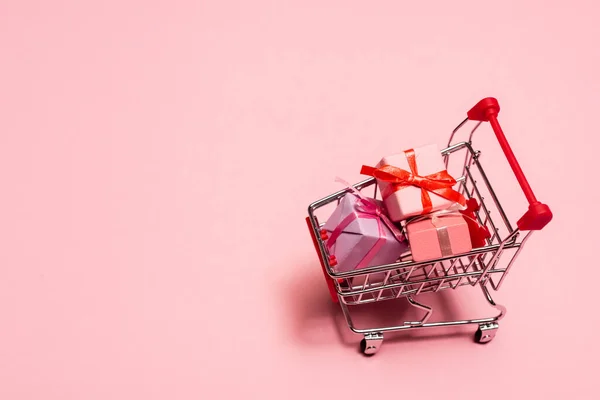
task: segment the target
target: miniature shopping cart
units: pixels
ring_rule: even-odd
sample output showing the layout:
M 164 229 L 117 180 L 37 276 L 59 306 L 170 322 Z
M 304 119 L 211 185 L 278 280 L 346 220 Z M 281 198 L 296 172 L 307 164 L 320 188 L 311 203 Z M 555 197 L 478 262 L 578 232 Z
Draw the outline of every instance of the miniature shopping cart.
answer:
M 495 303 L 489 289 L 498 290 L 533 231 L 542 229 L 553 217 L 548 206 L 537 200 L 523 173 L 497 120 L 500 108 L 496 98 L 487 98 L 482 100 L 467 113 L 467 118 L 458 125 L 452 133 L 447 148 L 441 151 L 448 170 L 457 180 L 456 189 L 468 199 L 475 198 L 481 206 L 475 215 L 481 225 L 488 228 L 491 234 L 484 247 L 476 248 L 466 253 L 420 262 L 406 261 L 343 272 L 336 272 L 325 244 L 327 237 L 318 218 L 318 214 L 340 200 L 351 188 L 344 189 L 311 204 L 308 209 L 307 223 L 316 248 L 333 302 L 339 303 L 349 328 L 355 333 L 363 335 L 361 350 L 368 355 L 375 354 L 382 344 L 384 332 L 472 324 L 479 325 L 474 339 L 482 344 L 492 340 L 506 311 L 505 307 Z M 512 169 L 529 203 L 529 209 L 516 224 L 516 228 L 511 224 L 481 165 L 481 152 L 472 148 L 472 139 L 475 132 L 483 122 L 489 122 Z M 433 322 L 427 323 L 434 309 L 417 301 L 416 297 L 421 294 L 438 292 L 447 289 L 454 289 L 467 285 L 480 287 L 489 304 L 497 310 L 496 315 L 486 318 Z M 406 321 L 402 325 L 371 328 L 357 328 L 353 322 L 350 307 L 404 297 L 411 305 L 421 310 L 424 315 L 420 321 Z M 470 121 L 475 124 L 467 140 L 453 144 L 456 134 Z M 351 186 L 360 191 L 372 187 L 376 199 L 379 193 L 375 179 L 371 178 Z

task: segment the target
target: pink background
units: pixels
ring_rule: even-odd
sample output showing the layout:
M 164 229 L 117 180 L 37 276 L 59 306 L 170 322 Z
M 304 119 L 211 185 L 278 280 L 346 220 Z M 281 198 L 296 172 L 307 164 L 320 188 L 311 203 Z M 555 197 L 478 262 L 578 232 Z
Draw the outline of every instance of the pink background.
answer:
M 597 205 L 597 123 L 600 90 L 599 9 L 596 1 L 429 2 L 297 1 L 199 1 L 3 1 L 0 5 L 0 393 L 0 399 L 148 399 L 273 398 L 432 398 L 597 398 L 598 313 L 597 213 L 583 214 Z M 388 336 L 379 355 L 367 359 L 356 352 L 360 337 L 348 334 L 337 308 L 332 306 L 303 220 L 308 203 L 338 189 L 336 174 L 356 182 L 361 164 L 375 163 L 383 154 L 432 141 L 444 146 L 450 131 L 476 101 L 489 95 L 502 102 L 501 122 L 539 197 L 553 207 L 556 217 L 544 232 L 534 236 L 497 298 L 509 308 L 495 341 L 483 347 L 472 343 L 473 328 Z M 514 221 L 526 206 L 487 128 L 478 132 L 487 165 Z M 470 289 L 442 295 L 438 315 L 471 312 Z

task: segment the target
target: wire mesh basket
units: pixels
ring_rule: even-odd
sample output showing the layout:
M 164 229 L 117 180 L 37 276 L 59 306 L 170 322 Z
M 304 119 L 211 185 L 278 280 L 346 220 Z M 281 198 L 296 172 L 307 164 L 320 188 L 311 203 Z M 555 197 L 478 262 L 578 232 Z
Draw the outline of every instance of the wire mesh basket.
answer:
M 493 301 L 489 289 L 498 290 L 533 231 L 542 229 L 553 217 L 549 207 L 537 201 L 497 121 L 499 106 L 494 98 L 485 98 L 467 113 L 468 117 L 452 132 L 447 148 L 441 151 L 447 170 L 456 180 L 455 189 L 467 199 L 476 199 L 480 207 L 475 212 L 475 216 L 480 225 L 486 227 L 490 233 L 485 245 L 464 253 L 422 262 L 405 261 L 342 272 L 337 272 L 332 264 L 321 229 L 328 213 L 351 189 L 346 188 L 313 203 L 308 208 L 307 222 L 334 302 L 339 302 L 349 327 L 353 332 L 365 335 L 361 347 L 366 354 L 374 354 L 379 348 L 383 340 L 383 332 L 409 329 L 471 324 L 477 324 L 476 341 L 487 342 L 492 340 L 498 327 L 498 322 L 505 314 L 505 308 Z M 482 153 L 473 148 L 472 141 L 475 132 L 483 122 L 489 122 L 530 205 L 528 210 L 515 226 L 511 224 L 482 166 Z M 417 301 L 416 297 L 425 293 L 433 293 L 464 286 L 479 286 L 489 303 L 497 309 L 497 313 L 489 318 L 427 323 L 434 309 Z M 423 318 L 417 321 L 405 321 L 402 325 L 359 329 L 353 323 L 349 307 L 393 299 L 405 297 L 410 304 L 424 311 Z M 367 193 L 376 198 L 381 197 L 375 178 L 369 178 L 352 186 L 358 191 Z M 453 144 L 456 134 L 470 121 L 477 121 L 466 141 Z

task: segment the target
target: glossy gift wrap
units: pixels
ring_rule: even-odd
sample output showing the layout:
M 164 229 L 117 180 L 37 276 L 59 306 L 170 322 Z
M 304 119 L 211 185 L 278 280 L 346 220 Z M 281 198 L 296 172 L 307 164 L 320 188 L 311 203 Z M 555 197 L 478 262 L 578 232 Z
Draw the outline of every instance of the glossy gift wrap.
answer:
M 465 202 L 464 197 L 451 188 L 456 184 L 455 179 L 447 173 L 439 148 L 434 144 L 404 151 L 405 152 L 384 157 L 375 167 L 363 166 L 361 173 L 367 175 L 375 177 L 379 186 L 388 215 L 392 221 L 402 221 L 414 216 L 422 215 L 452 207 L 456 202 L 464 206 Z
M 396 262 L 400 255 L 408 249 L 408 244 L 403 239 L 402 235 L 382 213 L 381 202 L 372 199 L 361 197 L 354 193 L 348 193 L 343 197 L 335 210 L 323 227 L 324 232 L 327 236 L 325 243 L 329 251 L 332 268 L 338 272 L 345 272 L 366 267 Z
M 458 254 L 470 251 L 472 247 L 469 228 L 465 219 L 460 213 L 451 213 L 443 215 L 428 217 L 410 222 L 406 225 L 406 230 L 412 253 L 412 259 L 416 262 L 425 261 Z

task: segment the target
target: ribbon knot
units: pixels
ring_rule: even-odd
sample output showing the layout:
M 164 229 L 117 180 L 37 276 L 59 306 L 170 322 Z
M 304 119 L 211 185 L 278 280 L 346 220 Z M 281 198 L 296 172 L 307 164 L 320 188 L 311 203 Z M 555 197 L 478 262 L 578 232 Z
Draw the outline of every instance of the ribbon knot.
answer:
M 411 186 L 416 187 L 421 189 L 421 197 L 423 208 L 422 214 L 426 214 L 432 211 L 432 204 L 430 192 L 442 197 L 453 202 L 465 205 L 465 200 L 463 196 L 451 188 L 456 184 L 456 180 L 445 170 L 424 176 L 418 174 L 415 151 L 412 149 L 405 151 L 405 153 L 410 170 L 410 172 L 391 165 L 384 165 L 377 168 L 367 166 L 363 166 L 361 170 L 361 174 L 371 176 L 382 182 L 391 184 L 381 191 L 384 199 L 388 197 L 395 192 Z
M 381 207 L 377 204 L 375 200 L 363 197 L 359 197 L 357 206 L 356 207 L 357 211 L 361 212 L 365 214 L 369 214 L 378 217 L 382 216 L 382 211 Z

